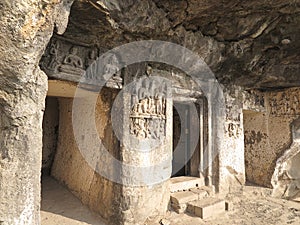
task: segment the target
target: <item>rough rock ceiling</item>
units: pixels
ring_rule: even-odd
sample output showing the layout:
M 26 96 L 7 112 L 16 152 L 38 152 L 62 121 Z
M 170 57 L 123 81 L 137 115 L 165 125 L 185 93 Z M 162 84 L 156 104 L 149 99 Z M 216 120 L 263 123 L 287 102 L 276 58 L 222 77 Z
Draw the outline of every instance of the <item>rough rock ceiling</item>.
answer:
M 264 0 L 260 1 L 222 0 L 136 0 L 74 0 L 67 30 L 63 37 L 79 42 L 111 48 L 131 41 L 153 39 L 166 40 L 181 44 L 198 53 L 208 64 L 222 83 L 231 83 L 251 88 L 262 88 L 260 89 L 300 86 L 300 0 Z

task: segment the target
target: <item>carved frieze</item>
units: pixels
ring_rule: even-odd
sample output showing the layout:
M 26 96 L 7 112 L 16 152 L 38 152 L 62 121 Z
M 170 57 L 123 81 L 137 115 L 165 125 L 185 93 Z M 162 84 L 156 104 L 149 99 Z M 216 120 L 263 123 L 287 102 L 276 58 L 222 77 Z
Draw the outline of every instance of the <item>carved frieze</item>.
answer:
M 44 68 L 46 68 L 50 71 L 53 71 L 55 74 L 57 71 L 58 66 L 60 66 L 60 62 L 58 58 L 58 53 L 60 45 L 60 42 L 57 40 L 53 40 L 55 41 L 51 41 L 50 45 L 48 50 L 49 52 L 47 57 L 44 57 L 45 62 L 41 65 L 44 65 Z M 48 57 L 48 61 L 47 59 Z
M 119 64 L 119 59 L 115 55 L 111 54 L 106 57 L 102 65 L 94 65 L 97 70 L 92 76 L 82 79 L 86 69 L 93 64 L 100 55 L 106 52 L 106 49 L 101 49 L 97 47 L 80 44 L 76 44 L 70 40 L 57 38 L 55 36 L 50 42 L 40 63 L 41 68 L 45 71 L 48 76 L 59 79 L 77 82 L 81 81 L 87 84 L 95 85 L 99 85 L 99 80 L 103 79 L 107 87 L 122 89 L 123 81 L 120 70 L 115 70 Z M 113 74 L 110 72 L 114 71 Z M 102 75 L 102 77 L 98 77 Z M 110 74 L 111 76 L 107 76 Z
M 164 82 L 160 83 L 154 79 L 143 78 L 139 81 L 132 90 L 131 97 L 130 127 L 130 134 L 140 139 L 160 139 L 165 136 L 166 130 L 166 112 L 167 86 Z
M 281 92 L 271 93 L 269 95 L 269 110 L 271 115 L 274 116 L 295 116 L 300 115 L 300 93 L 298 89 L 293 89 L 295 90 L 290 90 Z

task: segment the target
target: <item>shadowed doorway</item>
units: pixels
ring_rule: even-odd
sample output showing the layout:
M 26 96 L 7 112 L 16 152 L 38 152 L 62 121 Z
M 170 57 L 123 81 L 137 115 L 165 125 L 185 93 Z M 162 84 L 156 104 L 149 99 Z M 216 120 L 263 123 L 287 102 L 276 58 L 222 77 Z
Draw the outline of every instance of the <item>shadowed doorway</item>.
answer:
M 172 177 L 185 176 L 189 176 L 200 177 L 200 171 L 203 166 L 203 147 L 204 128 L 203 119 L 203 104 L 198 101 L 196 102 L 174 102 L 173 107 L 173 149 L 172 172 Z

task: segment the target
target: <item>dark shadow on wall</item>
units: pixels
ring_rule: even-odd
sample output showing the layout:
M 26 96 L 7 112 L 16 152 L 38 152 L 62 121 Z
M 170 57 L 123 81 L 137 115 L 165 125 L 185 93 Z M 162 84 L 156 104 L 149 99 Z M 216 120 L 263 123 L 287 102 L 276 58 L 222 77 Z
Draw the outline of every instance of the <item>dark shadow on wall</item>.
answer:
M 58 101 L 56 97 L 47 97 L 46 100 L 45 104 L 45 108 L 42 127 L 43 127 L 43 139 L 42 160 L 42 174 L 45 175 L 49 175 L 56 151 L 58 138 L 59 118 L 59 112 Z

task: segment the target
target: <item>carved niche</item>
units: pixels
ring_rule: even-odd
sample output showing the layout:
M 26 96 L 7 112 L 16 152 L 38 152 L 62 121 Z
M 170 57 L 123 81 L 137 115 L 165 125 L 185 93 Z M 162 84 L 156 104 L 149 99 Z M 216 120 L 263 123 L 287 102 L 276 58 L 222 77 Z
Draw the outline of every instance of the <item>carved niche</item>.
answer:
M 51 77 L 60 79 L 65 80 L 78 82 L 86 70 L 85 59 L 89 50 L 88 46 L 77 45 L 70 42 L 64 39 L 54 37 L 51 40 L 44 54 L 40 63 L 41 68 L 45 71 L 48 76 Z
M 121 89 L 123 85 L 123 80 L 120 71 L 116 71 L 111 77 L 106 77 L 112 70 L 116 68 L 119 62 L 118 58 L 114 55 L 110 54 L 104 59 L 104 63 L 101 65 L 97 65 L 95 66 L 97 70 L 92 76 L 84 80 L 81 79 L 85 72 L 85 70 L 95 62 L 100 55 L 106 52 L 106 49 L 101 49 L 93 45 L 89 45 L 84 43 L 76 43 L 72 40 L 64 38 L 55 37 L 51 39 L 51 40 L 40 63 L 41 68 L 45 71 L 48 76 L 64 80 L 79 82 L 79 81 L 83 82 L 87 84 L 96 85 L 98 84 L 99 80 L 104 79 L 106 87 Z M 99 74 L 103 74 L 103 77 L 99 77 Z
M 131 98 L 130 127 L 130 134 L 134 136 L 139 139 L 157 139 L 159 140 L 166 136 L 166 103 L 168 87 L 166 83 L 164 82 L 161 83 L 155 79 L 143 78 L 137 83 L 135 87 L 132 91 Z
M 56 72 L 57 72 L 57 69 L 59 65 L 60 67 L 60 62 L 58 58 L 58 53 L 60 45 L 60 42 L 57 40 L 55 40 L 50 42 L 48 57 L 48 63 L 46 60 L 46 65 L 44 67 L 51 71 Z

